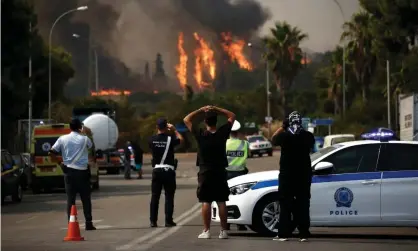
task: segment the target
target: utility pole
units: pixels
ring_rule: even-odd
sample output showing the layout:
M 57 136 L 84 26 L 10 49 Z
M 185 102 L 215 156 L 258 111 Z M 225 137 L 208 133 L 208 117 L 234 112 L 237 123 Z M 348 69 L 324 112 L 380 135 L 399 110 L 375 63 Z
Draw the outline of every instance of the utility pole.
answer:
M 390 64 L 389 60 L 386 61 L 387 71 L 387 112 L 388 124 L 388 128 L 391 129 L 391 118 L 390 101 L 391 94 L 390 87 Z
M 267 60 L 266 61 L 266 88 L 267 106 L 268 128 L 268 139 L 270 139 L 271 129 L 271 123 L 270 116 L 271 118 L 270 103 L 270 89 L 269 91 L 270 85 L 269 67 L 269 64 Z
M 32 57 L 31 59 L 32 53 L 32 24 L 30 20 L 29 27 L 29 32 L 30 36 L 29 41 L 29 50 L 30 56 L 29 54 L 28 69 L 29 91 L 28 111 L 28 132 L 27 147 L 26 151 L 30 150 L 32 133 Z

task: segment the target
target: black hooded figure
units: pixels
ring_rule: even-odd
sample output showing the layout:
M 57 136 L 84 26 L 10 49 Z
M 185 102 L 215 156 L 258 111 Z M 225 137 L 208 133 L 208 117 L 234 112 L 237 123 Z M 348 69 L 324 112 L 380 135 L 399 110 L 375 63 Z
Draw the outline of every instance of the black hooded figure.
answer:
M 287 120 L 283 123 L 283 127 L 277 130 L 273 135 L 272 140 L 273 144 L 281 147 L 280 169 L 279 180 L 279 200 L 280 210 L 278 236 L 277 240 L 285 241 L 292 234 L 295 223 L 298 229 L 301 241 L 306 241 L 310 234 L 309 230 L 310 226 L 310 193 L 312 174 L 310 155 L 315 143 L 315 139 L 312 133 L 305 130 L 302 126 L 302 119 L 300 114 L 296 110 L 289 115 Z M 294 223 L 292 223 L 292 214 L 293 218 Z

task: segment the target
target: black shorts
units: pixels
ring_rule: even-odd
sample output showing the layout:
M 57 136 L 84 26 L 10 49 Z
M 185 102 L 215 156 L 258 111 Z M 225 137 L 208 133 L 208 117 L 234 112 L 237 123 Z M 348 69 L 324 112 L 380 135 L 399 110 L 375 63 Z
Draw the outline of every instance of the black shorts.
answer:
M 225 202 L 229 200 L 229 196 L 230 192 L 227 181 L 227 175 L 226 171 L 214 171 L 207 170 L 207 171 L 198 173 L 198 180 L 197 197 L 199 200 L 199 202 L 209 203 L 216 202 Z

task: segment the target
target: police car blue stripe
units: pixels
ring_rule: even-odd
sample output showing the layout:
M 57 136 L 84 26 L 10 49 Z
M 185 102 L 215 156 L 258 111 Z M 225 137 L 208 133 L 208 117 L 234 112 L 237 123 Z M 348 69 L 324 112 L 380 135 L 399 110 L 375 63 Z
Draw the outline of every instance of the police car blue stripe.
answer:
M 387 171 L 383 172 L 383 179 L 403 178 L 418 178 L 418 170 L 411 170 L 409 171 Z
M 312 179 L 312 183 L 336 182 L 349 181 L 363 180 L 372 179 L 379 179 L 382 177 L 383 179 L 402 178 L 418 178 L 418 171 L 393 171 L 389 172 L 383 172 L 383 176 L 381 172 L 360 173 L 340 174 L 334 175 L 314 176 Z M 250 189 L 254 190 L 274 186 L 278 186 L 278 178 L 273 180 L 267 180 L 259 182 Z

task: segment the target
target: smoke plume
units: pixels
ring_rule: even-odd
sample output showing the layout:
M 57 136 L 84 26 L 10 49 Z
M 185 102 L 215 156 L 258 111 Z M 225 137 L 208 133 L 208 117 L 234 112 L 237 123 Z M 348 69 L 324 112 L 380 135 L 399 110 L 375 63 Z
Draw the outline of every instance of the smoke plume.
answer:
M 38 27 L 42 35 L 47 38 L 52 24 L 57 17 L 64 12 L 77 6 L 88 5 L 88 10 L 76 12 L 61 19 L 54 29 L 52 45 L 61 45 L 72 53 L 79 82 L 87 79 L 87 69 L 88 42 L 75 39 L 71 36 L 74 32 L 87 39 L 90 35 L 97 47 L 100 59 L 99 63 L 101 71 L 100 79 L 103 86 L 120 88 L 124 86 L 121 82 L 128 83 L 138 82 L 139 74 L 143 73 L 146 62 L 153 62 L 158 52 L 162 54 L 168 76 L 174 76 L 174 68 L 178 61 L 178 54 L 176 43 L 179 32 L 183 32 L 192 42 L 185 44 L 186 50 L 193 51 L 193 32 L 197 32 L 210 42 L 217 43 L 221 32 L 229 32 L 244 39 L 248 39 L 256 33 L 269 18 L 269 13 L 255 0 L 114 0 L 67 0 L 63 1 L 49 0 L 35 0 L 35 6 L 38 16 Z M 150 67 L 152 72 L 154 67 Z

